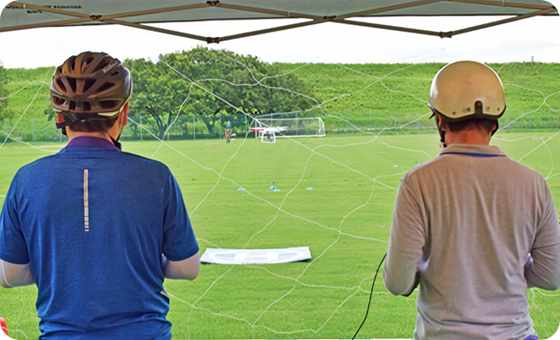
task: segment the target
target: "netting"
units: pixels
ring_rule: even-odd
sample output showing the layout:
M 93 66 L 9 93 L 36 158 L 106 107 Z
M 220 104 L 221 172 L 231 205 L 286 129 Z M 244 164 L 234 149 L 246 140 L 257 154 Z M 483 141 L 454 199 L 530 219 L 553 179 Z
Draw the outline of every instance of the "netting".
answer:
M 387 248 L 394 202 L 400 179 L 406 171 L 435 157 L 439 151 L 438 136 L 426 104 L 430 79 L 443 64 L 382 64 L 371 65 L 285 64 L 276 77 L 312 75 L 312 88 L 330 89 L 316 96 L 266 84 L 267 77 L 258 78 L 251 67 L 223 52 L 221 59 L 238 64 L 236 70 L 253 81 L 236 82 L 232 79 L 194 78 L 178 71 L 181 65 L 168 63 L 166 67 L 176 76 L 167 86 L 171 91 L 182 86 L 189 88 L 188 96 L 177 99 L 176 108 L 159 127 L 152 116 L 131 116 L 123 138 L 124 150 L 160 160 L 170 167 L 180 184 L 202 253 L 206 248 L 268 248 L 309 246 L 313 259 L 307 262 L 272 265 L 204 265 L 198 278 L 194 282 L 167 280 L 164 286 L 171 297 L 170 315 L 175 339 L 206 338 L 350 338 L 361 322 L 367 307 L 370 287 L 375 271 Z M 512 158 L 537 170 L 547 179 L 560 213 L 560 136 L 560 68 L 554 64 L 529 64 L 508 63 L 492 65 L 504 82 L 509 107 L 493 140 Z M 48 107 L 48 87 L 45 82 L 52 75 L 53 68 L 42 70 L 12 86 L 4 101 L 22 97 L 21 104 L 13 106 L 14 116 L 2 122 L 4 138 L 0 150 L 3 169 L 0 175 L 0 200 L 4 199 L 10 180 L 20 166 L 63 147 L 64 139 L 43 113 Z M 326 138 L 293 138 L 289 135 L 270 146 L 255 140 L 250 128 L 254 115 L 233 104 L 237 98 L 228 96 L 228 87 L 264 87 L 273 92 L 288 92 L 309 99 L 312 104 L 305 109 L 284 115 L 319 117 L 325 126 Z M 415 293 L 407 299 L 389 295 L 378 278 L 371 302 L 371 310 L 359 337 L 378 338 L 411 338 L 416 316 Z M 0 290 L 0 317 L 7 319 L 11 337 L 30 340 L 39 336 L 34 302 L 36 287 L 24 287 L 10 290 Z M 528 293 L 531 316 L 541 337 L 553 335 L 560 323 L 560 293 L 531 289 Z M 196 92 L 200 91 L 233 108 L 237 114 L 218 113 L 214 129 L 209 129 L 202 116 L 185 111 Z M 237 139 L 228 145 L 222 139 L 223 123 L 232 120 Z M 227 85 L 215 92 L 209 90 L 214 82 Z

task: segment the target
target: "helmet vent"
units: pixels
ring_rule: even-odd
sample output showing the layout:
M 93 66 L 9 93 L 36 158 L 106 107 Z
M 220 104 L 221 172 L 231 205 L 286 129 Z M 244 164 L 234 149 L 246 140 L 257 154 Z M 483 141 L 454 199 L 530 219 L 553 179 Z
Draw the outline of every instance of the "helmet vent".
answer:
M 76 60 L 75 55 L 74 57 L 70 57 L 72 58 L 68 60 L 68 65 L 71 70 L 75 70 L 75 58 Z
M 57 105 L 63 105 L 65 101 L 64 99 L 57 96 L 54 96 L 53 94 L 52 99 L 56 106 Z
M 99 89 L 98 92 L 102 92 L 111 88 L 115 86 L 115 84 L 113 83 L 107 83 L 103 84 Z
M 98 105 L 104 109 L 114 109 L 118 107 L 119 101 L 112 100 L 109 100 L 105 101 L 100 101 Z
M 93 57 L 88 57 L 88 58 L 84 60 L 84 64 L 87 65 L 91 63 L 94 59 Z
M 83 93 L 84 92 L 86 92 L 95 84 L 96 80 L 94 79 L 86 79 L 84 83 Z
M 83 102 L 83 110 L 86 111 L 91 111 L 91 104 L 88 102 Z
M 484 111 L 483 107 L 483 103 L 480 101 L 476 101 L 475 104 L 475 115 L 479 116 L 483 115 Z
M 62 82 L 60 78 L 57 78 L 56 81 L 57 84 L 61 90 L 65 92 L 66 90 L 67 92 L 66 87 L 63 82 Z
M 72 101 L 70 101 L 69 106 L 69 110 L 74 110 L 76 106 L 76 102 Z
M 76 79 L 74 78 L 67 77 L 68 82 L 72 91 L 75 92 L 76 92 Z
M 96 67 L 93 72 L 96 72 L 104 68 L 110 63 L 111 59 L 112 58 L 104 58 Z

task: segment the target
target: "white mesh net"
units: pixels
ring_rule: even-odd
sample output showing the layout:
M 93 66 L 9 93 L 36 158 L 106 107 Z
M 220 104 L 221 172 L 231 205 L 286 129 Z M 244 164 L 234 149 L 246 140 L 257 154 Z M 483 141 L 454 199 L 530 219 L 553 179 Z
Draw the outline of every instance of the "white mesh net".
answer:
M 169 115 L 161 136 L 146 117 L 130 117 L 128 130 L 124 134 L 124 149 L 169 164 L 181 187 L 201 248 L 270 248 L 288 246 L 310 246 L 312 261 L 284 265 L 204 266 L 199 278 L 193 282 L 167 281 L 165 287 L 171 297 L 170 319 L 173 323 L 174 338 L 349 338 L 364 316 L 374 271 L 386 250 L 396 192 L 400 179 L 407 170 L 436 156 L 439 151 L 438 140 L 426 101 L 425 87 L 413 87 L 414 72 L 422 65 L 388 65 L 378 68 L 355 65 L 290 65 L 290 71 L 279 73 L 279 77 L 313 68 L 318 72 L 332 72 L 331 79 L 356 81 L 350 89 L 323 99 L 313 98 L 316 106 L 291 118 L 250 115 L 231 103 L 236 99 L 207 89 L 211 82 L 229 83 L 233 86 L 267 86 L 248 65 L 239 65 L 254 80 L 250 83 L 236 83 L 228 79 L 192 78 L 176 70 L 179 65 L 167 64 L 177 76 L 169 87 L 188 85 L 190 95 L 179 99 L 176 111 Z M 536 169 L 547 179 L 558 206 L 560 201 L 559 144 L 560 74 L 557 68 L 539 68 L 541 74 L 512 81 L 511 73 L 519 64 L 504 64 L 496 69 L 504 82 L 507 97 L 524 97 L 525 106 L 508 112 L 494 140 L 510 157 Z M 58 151 L 65 143 L 56 130 L 44 142 L 38 139 L 39 121 L 29 112 L 42 110 L 34 107 L 48 92 L 47 80 L 53 69 L 45 69 L 37 79 L 16 84 L 2 100 L 22 96 L 27 103 L 2 128 L 5 134 L 0 150 L 0 159 L 5 166 L 0 178 L 0 200 L 4 199 L 10 180 L 20 166 L 35 159 Z M 414 295 L 407 299 L 390 296 L 378 278 L 371 305 L 373 310 L 359 336 L 377 338 L 411 338 L 416 314 Z M 0 291 L 0 317 L 7 319 L 11 337 L 19 339 L 37 338 L 38 332 L 34 302 L 36 291 L 34 286 Z M 222 124 L 229 119 L 235 120 L 236 140 L 228 144 L 217 138 L 209 138 L 201 118 L 184 113 L 196 88 L 207 93 L 217 101 L 226 102 L 242 114 L 220 118 Z M 528 292 L 531 316 L 541 337 L 553 335 L 560 321 L 557 311 L 560 294 L 531 288 Z M 254 140 L 251 127 L 288 128 L 275 134 L 279 139 L 273 147 Z M 384 96 L 386 106 L 372 108 L 358 113 L 342 109 L 351 102 L 367 103 L 370 96 Z M 398 110 L 406 102 L 417 108 L 416 112 Z M 292 138 L 306 136 L 329 136 L 325 138 Z M 295 93 L 309 98 L 312 93 Z M 53 129 L 54 121 L 44 123 Z M 291 89 L 272 89 L 285 92 Z

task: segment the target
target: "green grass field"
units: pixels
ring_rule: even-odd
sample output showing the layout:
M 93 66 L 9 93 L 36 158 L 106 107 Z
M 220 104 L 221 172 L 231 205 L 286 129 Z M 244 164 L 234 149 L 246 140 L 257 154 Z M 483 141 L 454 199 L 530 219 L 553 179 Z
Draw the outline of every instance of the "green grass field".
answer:
M 166 290 L 172 297 L 169 318 L 173 323 L 173 339 L 275 338 L 351 338 L 365 315 L 373 276 L 387 247 L 395 198 L 400 179 L 407 170 L 436 156 L 439 151 L 437 134 L 381 135 L 377 138 L 370 136 L 282 139 L 273 144 L 262 144 L 260 140 L 239 138 L 228 145 L 222 140 L 171 141 L 164 144 L 157 142 L 123 142 L 124 150 L 162 161 L 169 166 L 180 184 L 202 252 L 207 248 L 265 248 L 309 246 L 313 259 L 306 262 L 270 265 L 203 265 L 196 281 L 165 281 Z M 548 181 L 558 206 L 560 199 L 560 132 L 554 131 L 527 134 L 498 132 L 492 143 L 501 147 L 511 158 L 539 171 Z M 358 337 L 363 338 L 412 338 L 416 318 L 415 293 L 408 298 L 392 296 L 385 290 L 380 272 L 376 282 L 368 318 Z M 0 289 L 0 316 L 7 320 L 11 336 L 17 339 L 36 339 L 39 334 L 35 306 L 36 287 Z M 60 149 L 61 145 L 37 145 L 33 148 L 23 144 L 9 143 L 0 149 L 0 203 L 4 200 L 11 179 L 20 166 Z M 530 312 L 540 337 L 546 339 L 554 334 L 560 324 L 560 292 L 549 292 L 535 289 L 528 292 Z M 282 191 L 276 192 L 268 189 L 274 183 Z

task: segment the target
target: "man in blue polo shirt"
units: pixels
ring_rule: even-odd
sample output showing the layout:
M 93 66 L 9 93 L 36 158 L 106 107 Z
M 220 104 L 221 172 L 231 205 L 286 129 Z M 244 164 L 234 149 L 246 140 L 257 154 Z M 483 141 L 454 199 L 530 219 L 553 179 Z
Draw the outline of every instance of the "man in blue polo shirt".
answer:
M 128 99 L 133 88 L 129 71 L 117 60 L 104 53 L 85 52 L 68 60 L 55 71 L 51 88 L 51 100 L 57 116 L 58 125 L 68 136 L 69 144 L 56 155 L 43 158 L 21 168 L 15 176 L 6 197 L 0 218 L 0 284 L 6 288 L 37 283 L 38 293 L 36 305 L 40 320 L 41 339 L 171 339 L 171 324 L 166 318 L 169 307 L 169 298 L 163 288 L 164 278 L 193 280 L 198 275 L 200 264 L 197 244 L 178 184 L 168 168 L 161 163 L 121 151 L 118 139 L 127 121 Z

